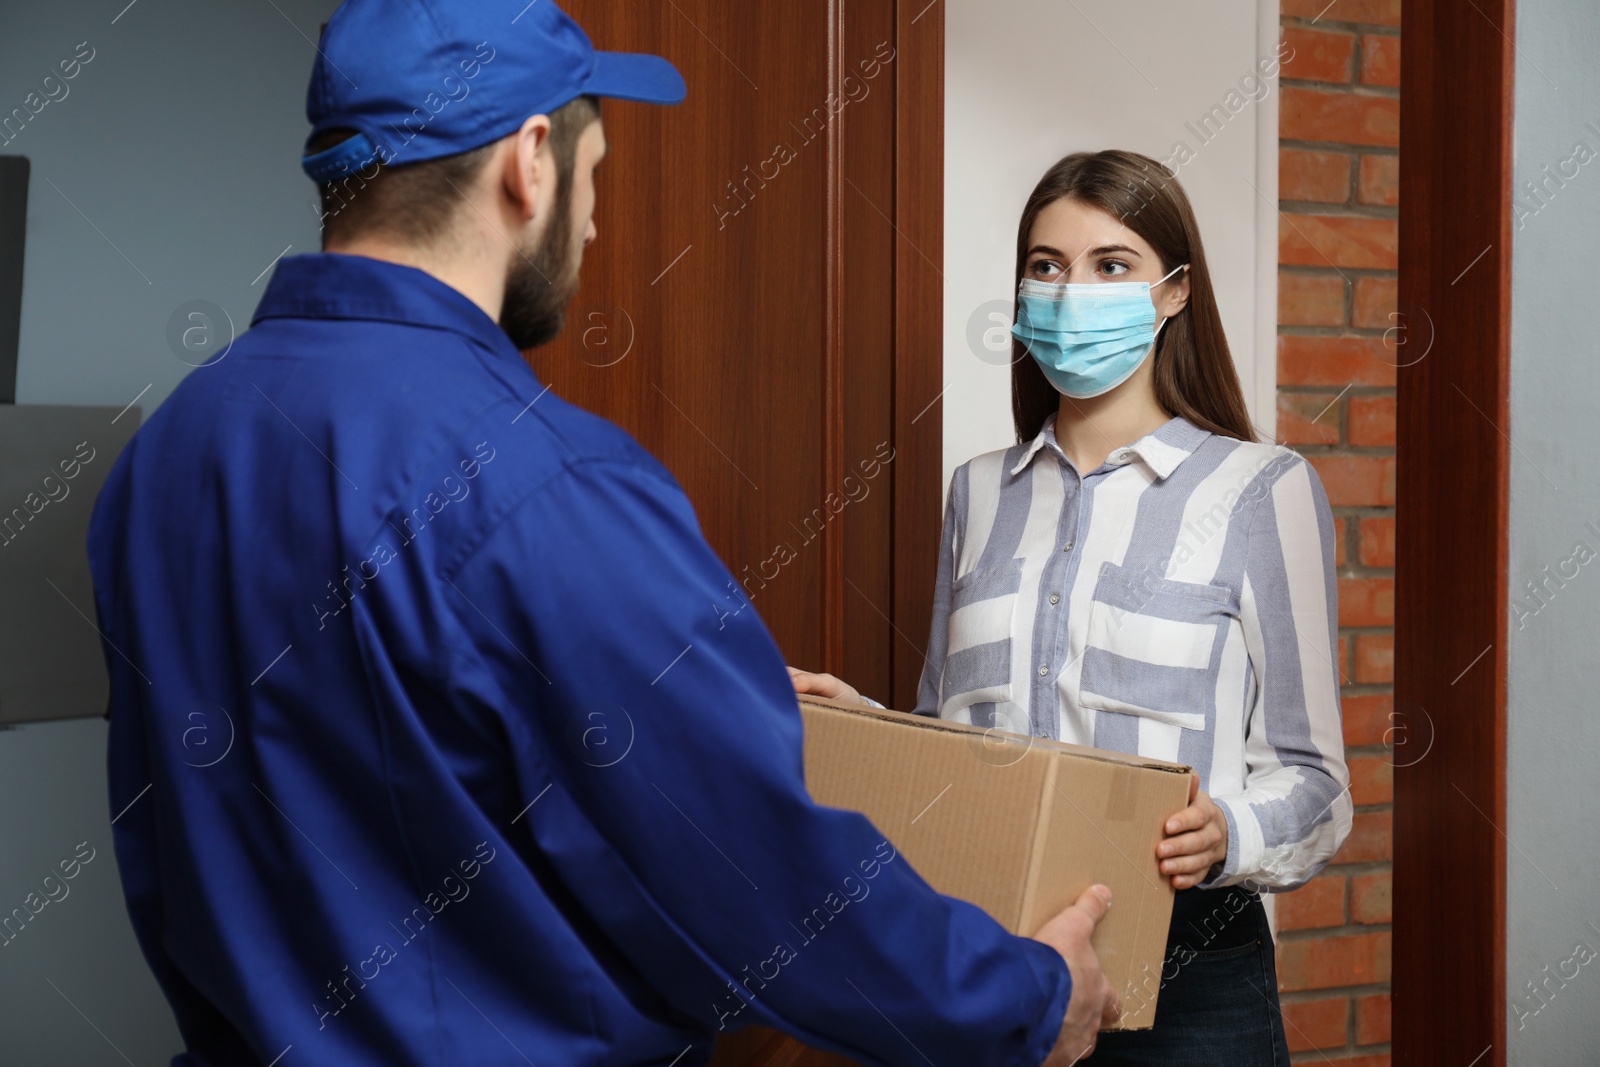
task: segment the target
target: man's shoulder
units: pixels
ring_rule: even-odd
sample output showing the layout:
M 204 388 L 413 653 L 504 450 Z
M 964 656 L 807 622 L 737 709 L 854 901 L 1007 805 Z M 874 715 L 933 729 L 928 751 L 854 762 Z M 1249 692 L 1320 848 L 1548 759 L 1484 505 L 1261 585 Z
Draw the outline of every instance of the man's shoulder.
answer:
M 631 468 L 675 487 L 676 483 L 664 466 L 625 429 L 609 419 L 568 402 L 547 389 L 536 398 L 509 413 L 504 441 L 517 463 L 551 476 L 583 468 L 606 469 Z
M 352 330 L 297 322 L 252 328 L 226 358 L 190 374 L 142 431 L 145 464 L 247 495 L 268 511 L 302 497 L 309 485 L 321 483 L 337 511 L 341 536 L 358 541 L 387 537 L 390 530 L 447 565 L 540 491 L 574 470 L 626 469 L 667 493 L 680 492 L 670 473 L 621 426 L 566 401 L 520 360 L 484 350 L 459 334 L 391 324 L 362 324 L 360 345 L 344 344 Z M 416 539 L 425 529 L 431 549 Z
M 508 524 L 531 523 L 541 529 L 581 529 L 595 517 L 585 511 L 589 504 L 600 510 L 602 497 L 631 497 L 641 489 L 653 501 L 687 502 L 671 473 L 621 426 L 542 389 L 530 397 L 499 398 L 466 424 L 445 429 L 425 460 L 414 463 L 414 474 L 392 504 L 385 524 L 406 534 L 423 527 L 437 531 L 436 564 L 445 575 L 454 572 Z
M 332 437 L 356 448 L 376 471 L 374 480 L 396 492 L 415 487 L 419 477 L 483 453 L 505 458 L 497 465 L 520 476 L 498 482 L 534 482 L 577 464 L 603 460 L 664 470 L 621 426 L 567 402 L 522 359 L 455 332 L 387 322 L 317 322 L 310 343 L 298 350 L 276 351 L 281 338 L 258 327 L 241 337 L 242 363 L 290 365 L 294 371 L 241 374 L 230 390 L 248 401 L 270 400 L 315 438 L 322 427 Z M 299 408 L 271 395 L 279 391 L 268 383 L 263 392 L 257 380 L 281 377 L 296 395 Z

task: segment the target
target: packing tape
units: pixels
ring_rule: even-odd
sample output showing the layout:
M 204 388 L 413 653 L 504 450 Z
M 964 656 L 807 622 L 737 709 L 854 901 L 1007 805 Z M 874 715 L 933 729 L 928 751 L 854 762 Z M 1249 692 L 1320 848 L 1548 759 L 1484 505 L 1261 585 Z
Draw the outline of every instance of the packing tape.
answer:
M 1107 822 L 1126 822 L 1134 817 L 1135 777 L 1133 768 L 1118 764 L 1113 764 L 1104 817 Z

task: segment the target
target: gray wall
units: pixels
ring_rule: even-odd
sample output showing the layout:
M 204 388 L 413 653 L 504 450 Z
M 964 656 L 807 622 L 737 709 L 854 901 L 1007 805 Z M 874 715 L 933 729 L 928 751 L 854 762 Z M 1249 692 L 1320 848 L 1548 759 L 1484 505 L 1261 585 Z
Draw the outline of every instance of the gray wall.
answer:
M 1600 827 L 1595 761 L 1600 754 L 1600 653 L 1600 366 L 1594 285 L 1600 274 L 1600 66 L 1600 9 L 1590 0 L 1519 3 L 1516 15 L 1515 146 L 1511 422 L 1511 621 L 1509 627 L 1507 953 L 1508 1064 L 1593 1063 L 1600 1027 L 1600 957 L 1582 962 L 1600 949 L 1600 871 L 1594 858 Z M 1567 162 L 1581 144 L 1590 163 Z M 1526 190 L 1528 182 L 1545 183 L 1537 199 Z M 1544 588 L 1537 598 L 1528 591 L 1528 582 Z
M 282 0 L 226 4 L 196 0 L 57 2 L 5 5 L 0 12 L 0 117 L 26 104 L 30 92 L 55 95 L 0 152 L 32 159 L 18 390 L 18 403 L 126 405 L 136 397 L 148 413 L 190 369 L 168 346 L 168 319 L 186 301 L 207 300 L 223 308 L 242 332 L 267 281 L 257 278 L 289 244 L 295 254 L 318 247 L 312 185 L 296 166 L 305 133 L 304 96 L 319 27 L 336 6 L 333 0 Z M 182 1047 L 172 1017 L 140 955 L 124 911 L 112 847 L 104 774 L 106 723 L 94 718 L 0 730 L 0 915 L 42 893 L 43 879 L 86 842 L 94 857 L 0 953 L 0 1061 L 25 1067 L 163 1064 Z M 94 56 L 70 81 L 43 83 L 85 41 Z

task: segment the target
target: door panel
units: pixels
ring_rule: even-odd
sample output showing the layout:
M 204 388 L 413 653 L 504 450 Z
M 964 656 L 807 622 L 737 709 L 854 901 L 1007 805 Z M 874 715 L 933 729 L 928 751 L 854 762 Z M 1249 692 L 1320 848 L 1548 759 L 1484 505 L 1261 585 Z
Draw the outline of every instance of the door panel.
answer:
M 664 109 L 608 100 L 603 110 L 610 155 L 598 171 L 597 240 L 586 255 L 582 284 L 561 339 L 529 355 L 534 368 L 556 393 L 625 427 L 666 464 L 687 491 L 709 540 L 738 580 L 725 609 L 747 598 L 763 616 L 789 663 L 833 672 L 892 706 L 911 707 L 926 641 L 941 502 L 939 395 L 939 183 L 927 175 L 942 168 L 939 11 L 927 11 L 913 27 L 917 77 L 909 81 L 900 27 L 913 17 L 889 2 L 753 5 L 721 0 L 678 0 L 664 5 L 612 5 L 576 0 L 566 6 L 601 48 L 665 54 L 682 70 L 690 90 L 684 105 Z
M 787 524 L 822 493 L 826 235 L 823 193 L 828 160 L 823 144 L 808 145 L 769 183 L 757 171 L 789 117 L 826 95 L 826 8 L 814 5 L 757 5 L 685 0 L 677 5 L 567 4 L 600 48 L 663 53 L 679 67 L 690 87 L 687 102 L 673 109 L 607 101 L 603 116 L 611 152 L 597 175 L 597 240 L 586 256 L 581 287 L 562 339 L 532 354 L 534 368 L 556 393 L 621 424 L 667 465 L 687 491 L 709 540 L 755 604 L 793 662 L 820 662 L 822 552 L 803 552 L 779 569 L 773 550 L 797 537 Z
M 724 0 L 680 0 L 650 5 L 571 0 L 564 5 L 602 49 L 662 53 L 682 70 L 690 93 L 675 109 L 606 101 L 603 112 L 610 154 L 597 173 L 597 240 L 586 254 L 581 286 L 562 338 L 528 356 L 552 391 L 621 425 L 667 465 L 691 498 L 708 539 L 738 581 L 722 610 L 734 610 L 743 596 L 759 611 L 790 664 L 833 672 L 892 707 L 912 708 L 928 634 L 942 503 L 942 9 L 926 0 L 753 4 Z M 718 1045 L 718 1067 L 847 1064 L 769 1030 L 750 1028 Z

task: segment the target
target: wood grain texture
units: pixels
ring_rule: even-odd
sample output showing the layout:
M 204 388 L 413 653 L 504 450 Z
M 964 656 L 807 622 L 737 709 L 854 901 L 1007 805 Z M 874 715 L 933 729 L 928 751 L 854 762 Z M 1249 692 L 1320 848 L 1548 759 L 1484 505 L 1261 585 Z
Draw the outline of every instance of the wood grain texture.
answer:
M 554 394 L 620 424 L 671 469 L 692 502 L 707 538 L 738 582 L 724 611 L 743 595 L 759 611 L 788 663 L 831 671 L 891 706 L 913 707 L 931 613 L 942 502 L 942 331 L 943 13 L 940 5 L 874 0 L 761 5 L 715 0 L 629 5 L 573 0 L 563 4 L 601 49 L 660 53 L 676 63 L 690 88 L 685 103 L 672 109 L 609 101 L 602 108 L 610 154 L 597 173 L 596 241 L 586 253 L 581 286 L 562 337 L 527 357 Z M 717 1065 L 830 1067 L 850 1061 L 755 1027 L 723 1039 Z
M 1396 547 L 1395 731 L 1406 741 L 1396 752 L 1394 848 L 1393 1058 L 1397 1064 L 1505 1064 L 1505 714 L 1508 546 L 1510 245 L 1512 80 L 1514 57 L 1511 0 L 1478 0 L 1476 12 L 1431 0 L 1407 0 L 1403 14 L 1399 301 L 1408 354 L 1398 376 L 1398 489 L 1402 502 Z
M 844 473 L 843 443 L 840 439 L 844 410 L 843 364 L 846 296 L 842 283 L 846 240 L 842 228 L 842 196 L 845 122 L 836 119 L 828 124 L 826 133 L 825 216 L 825 260 L 826 324 L 823 369 L 823 476 L 825 497 L 841 493 Z M 844 538 L 840 524 L 829 522 L 823 540 L 823 639 L 822 668 L 832 673 L 843 674 L 844 625 L 843 620 Z M 830 0 L 826 5 L 828 23 L 825 55 L 829 100 L 838 99 L 845 18 L 839 1 Z
M 842 644 L 841 675 L 884 704 L 896 700 L 892 667 L 895 652 L 893 578 L 902 568 L 920 566 L 919 560 L 899 557 L 893 538 L 894 492 L 903 471 L 899 458 L 885 464 L 878 458 L 885 449 L 899 446 L 893 414 L 905 385 L 898 380 L 896 364 L 900 326 L 895 300 L 897 274 L 895 219 L 905 210 L 896 192 L 896 113 L 901 99 L 895 87 L 900 60 L 892 2 L 844 6 L 837 92 L 850 103 L 841 117 L 842 152 L 839 179 L 839 213 L 844 255 L 840 263 L 842 420 L 840 426 L 842 484 L 856 521 L 843 524 L 841 595 Z M 937 449 L 913 456 L 911 466 L 940 463 Z M 925 571 L 924 601 L 931 600 L 933 570 Z M 924 311 L 937 323 L 939 310 Z
M 896 5 L 897 40 L 896 179 L 897 228 L 894 440 L 897 448 L 894 511 L 894 686 L 891 707 L 913 709 L 931 622 L 933 578 L 937 568 L 944 486 L 942 460 L 943 330 L 945 6 L 925 0 L 909 0 Z
M 586 254 L 581 287 L 561 339 L 529 355 L 536 372 L 561 396 L 622 425 L 671 470 L 694 505 L 705 535 L 742 587 L 729 593 L 750 598 L 790 662 L 817 669 L 823 660 L 825 527 L 803 521 L 824 501 L 828 332 L 827 129 L 801 123 L 828 97 L 828 8 L 819 4 L 748 5 L 719 0 L 677 0 L 672 4 L 611 4 L 581 0 L 565 5 L 600 48 L 661 53 L 678 65 L 689 87 L 685 103 L 668 109 L 608 100 L 603 113 L 610 153 L 597 174 L 596 241 Z
M 581 286 L 562 337 L 528 357 L 552 391 L 623 426 L 670 468 L 694 504 L 707 537 L 759 612 L 789 663 L 835 673 L 886 703 L 911 707 L 930 613 L 943 489 L 939 406 L 912 421 L 938 393 L 942 361 L 942 20 L 936 7 L 918 21 L 888 0 L 762 6 L 707 0 L 660 5 L 612 5 L 576 0 L 567 6 L 601 48 L 659 52 L 679 66 L 690 88 L 686 102 L 672 109 L 608 101 L 603 110 L 610 153 L 597 174 L 597 240 L 586 253 Z M 900 34 L 911 33 L 915 48 L 900 48 Z

